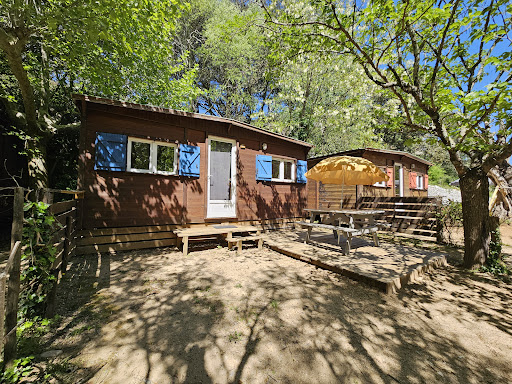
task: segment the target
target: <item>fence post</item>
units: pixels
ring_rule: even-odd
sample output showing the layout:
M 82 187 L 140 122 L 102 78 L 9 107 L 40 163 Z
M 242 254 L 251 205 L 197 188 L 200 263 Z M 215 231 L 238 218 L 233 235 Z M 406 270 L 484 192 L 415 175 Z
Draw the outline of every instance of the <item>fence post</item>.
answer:
M 64 243 L 64 249 L 61 267 L 61 273 L 65 273 L 67 269 L 67 264 L 69 259 L 71 255 L 72 246 L 73 226 L 73 217 L 69 216 L 67 217 L 66 218 L 66 227 Z
M 53 191 L 52 191 L 49 189 L 44 189 L 41 191 L 43 196 L 42 197 L 43 202 L 50 205 L 53 203 L 54 195 Z
M 435 203 L 436 223 L 436 242 L 440 244 L 444 243 L 444 223 L 441 221 L 440 216 L 441 211 L 442 207 L 442 200 L 441 198 L 437 198 Z
M 4 363 L 9 366 L 16 357 L 17 345 L 17 334 L 16 336 L 17 321 L 18 303 L 20 288 L 21 246 L 17 250 L 12 264 L 9 270 L 9 275 L 5 323 L 5 329 L 6 335 L 4 349 Z M 22 187 L 18 187 L 14 188 L 13 218 L 11 236 L 11 250 L 16 242 L 22 240 L 23 223 L 24 213 L 24 192 Z

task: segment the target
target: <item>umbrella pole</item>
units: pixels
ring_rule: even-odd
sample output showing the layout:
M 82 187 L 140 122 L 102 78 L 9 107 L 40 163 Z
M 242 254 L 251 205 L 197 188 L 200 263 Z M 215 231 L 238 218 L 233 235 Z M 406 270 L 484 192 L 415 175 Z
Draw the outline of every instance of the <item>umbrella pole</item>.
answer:
M 344 178 L 345 174 L 343 171 L 342 187 L 341 194 L 340 209 L 343 209 L 343 202 L 344 186 Z

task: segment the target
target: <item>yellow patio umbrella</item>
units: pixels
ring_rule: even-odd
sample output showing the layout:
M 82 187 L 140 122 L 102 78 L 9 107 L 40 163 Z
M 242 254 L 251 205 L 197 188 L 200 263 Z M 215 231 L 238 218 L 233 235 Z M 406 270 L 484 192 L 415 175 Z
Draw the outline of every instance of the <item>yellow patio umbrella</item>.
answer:
M 343 189 L 344 185 L 372 185 L 376 183 L 389 180 L 389 176 L 385 173 L 372 162 L 364 158 L 348 156 L 334 156 L 321 161 L 312 168 L 306 172 L 305 176 L 309 179 L 319 181 L 325 184 L 338 184 L 342 185 L 342 194 L 340 207 L 343 208 Z

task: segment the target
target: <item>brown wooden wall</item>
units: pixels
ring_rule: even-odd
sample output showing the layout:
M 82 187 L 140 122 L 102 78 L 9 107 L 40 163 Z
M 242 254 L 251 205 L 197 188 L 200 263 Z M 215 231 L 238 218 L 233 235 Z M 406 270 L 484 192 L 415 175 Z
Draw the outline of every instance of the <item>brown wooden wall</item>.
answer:
M 237 221 L 295 217 L 299 217 L 306 206 L 306 185 L 293 183 L 257 182 L 255 176 L 255 155 L 264 153 L 260 150 L 262 141 L 269 145 L 264 154 L 294 159 L 305 159 L 309 148 L 302 145 L 226 123 L 120 107 L 84 102 L 82 108 L 81 153 L 79 168 L 79 188 L 85 191 L 83 229 L 114 227 L 197 223 L 227 221 L 219 219 L 206 219 L 207 135 L 236 139 L 238 171 L 237 184 L 237 217 Z M 94 161 L 96 132 L 107 132 L 173 143 L 186 143 L 199 146 L 201 151 L 200 178 L 195 178 L 126 172 L 94 171 Z
M 387 167 L 393 168 L 395 163 L 399 163 L 403 165 L 404 197 L 427 197 L 429 192 L 425 189 L 409 189 L 409 182 L 410 172 L 413 171 L 425 175 L 428 171 L 426 164 L 404 156 L 394 154 L 365 151 L 361 155 L 383 169 Z M 308 181 L 308 208 L 336 209 L 340 207 L 341 193 L 341 185 L 326 185 L 312 181 Z M 368 196 L 379 197 L 394 197 L 394 188 L 390 187 L 358 186 L 345 186 L 343 190 L 344 202 L 342 207 L 351 209 L 355 208 L 358 200 L 362 197 Z M 320 159 L 312 159 L 308 161 L 308 170 L 320 161 Z M 410 167 L 414 164 L 414 170 Z
M 364 157 L 380 167 L 389 167 L 393 168 L 395 163 L 401 163 L 403 168 L 404 197 L 427 197 L 429 192 L 425 189 L 410 189 L 409 182 L 410 172 L 412 171 L 423 174 L 427 174 L 428 170 L 427 165 L 413 159 L 399 155 L 385 153 L 371 152 L 365 152 Z M 363 186 L 360 197 L 366 196 L 387 197 L 394 197 L 394 188 L 388 187 Z M 411 168 L 414 163 L 414 169 Z

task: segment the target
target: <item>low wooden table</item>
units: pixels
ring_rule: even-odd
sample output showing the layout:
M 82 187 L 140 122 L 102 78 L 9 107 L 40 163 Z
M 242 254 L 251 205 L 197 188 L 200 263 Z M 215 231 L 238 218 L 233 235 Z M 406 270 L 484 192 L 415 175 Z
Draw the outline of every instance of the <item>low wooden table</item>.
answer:
M 241 226 L 230 224 L 220 224 L 218 225 L 213 225 L 205 227 L 177 229 L 178 230 L 173 231 L 177 238 L 177 244 L 178 248 L 183 242 L 183 254 L 185 257 L 188 253 L 188 246 L 189 238 L 194 237 L 199 237 L 216 235 L 225 236 L 228 243 L 228 247 L 231 248 L 232 244 L 237 243 L 237 252 L 241 251 L 242 247 L 243 241 L 257 241 L 259 250 L 262 248 L 263 242 L 261 235 L 261 231 L 259 228 L 252 226 Z M 249 236 L 243 236 L 233 237 L 233 234 L 240 234 L 248 232 Z

